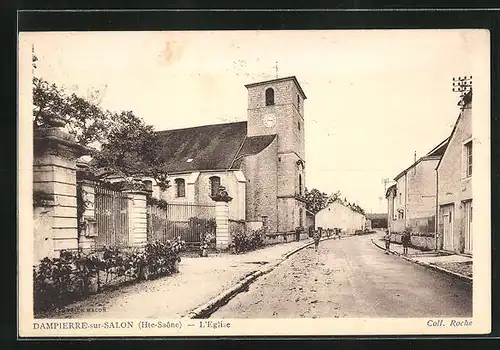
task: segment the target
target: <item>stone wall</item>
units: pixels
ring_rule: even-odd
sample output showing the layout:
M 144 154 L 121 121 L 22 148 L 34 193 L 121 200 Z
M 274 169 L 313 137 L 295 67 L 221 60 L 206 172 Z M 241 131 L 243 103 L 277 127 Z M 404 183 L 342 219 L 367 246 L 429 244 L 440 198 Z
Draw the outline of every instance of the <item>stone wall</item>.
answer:
M 424 250 L 434 250 L 436 247 L 436 239 L 433 235 L 432 237 L 428 236 L 418 236 L 412 235 L 411 237 L 411 241 L 410 246 L 413 247 Z M 402 234 L 396 233 L 392 233 L 391 236 L 391 242 L 393 242 L 401 244 L 401 242 Z
M 229 228 L 230 242 L 232 242 L 232 238 L 233 238 L 235 234 L 242 233 L 246 233 L 247 231 L 247 226 L 245 222 L 243 221 L 239 221 L 230 219 L 228 220 L 229 224 Z
M 267 245 L 277 244 L 282 243 L 286 243 L 291 242 L 296 240 L 296 236 L 294 232 L 288 232 L 286 233 L 270 234 L 266 236 L 265 243 Z M 309 238 L 308 234 L 309 233 L 305 232 L 300 235 L 300 240 L 304 240 Z

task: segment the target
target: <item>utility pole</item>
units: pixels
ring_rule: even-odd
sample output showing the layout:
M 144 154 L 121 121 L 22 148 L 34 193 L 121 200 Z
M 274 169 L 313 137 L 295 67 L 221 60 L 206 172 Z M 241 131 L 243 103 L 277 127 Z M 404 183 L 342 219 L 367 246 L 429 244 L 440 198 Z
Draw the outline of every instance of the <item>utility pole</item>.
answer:
M 34 44 L 32 44 L 32 75 L 34 76 L 37 66 L 35 62 L 39 61 L 35 54 L 35 51 Z
M 417 160 L 416 151 L 414 151 L 414 165 L 416 162 Z M 415 165 L 413 171 L 415 175 L 416 173 L 416 165 Z
M 388 191 L 387 190 L 387 184 L 391 182 L 389 178 L 384 178 L 383 177 L 382 182 L 384 185 L 384 192 Z
M 465 95 L 471 91 L 472 91 L 472 76 L 459 76 L 457 77 L 453 77 L 453 87 L 452 91 L 454 92 L 458 92 L 460 97 L 460 101 L 459 103 L 461 107 L 461 109 L 463 109 L 465 104 L 464 105 L 463 99 Z

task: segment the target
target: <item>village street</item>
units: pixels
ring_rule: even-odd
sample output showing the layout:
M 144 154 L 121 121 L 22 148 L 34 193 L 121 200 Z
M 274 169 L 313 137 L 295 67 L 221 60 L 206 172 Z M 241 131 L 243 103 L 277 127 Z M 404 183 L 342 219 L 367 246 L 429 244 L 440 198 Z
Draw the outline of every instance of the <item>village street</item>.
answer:
M 241 293 L 213 314 L 210 318 L 277 318 L 300 317 L 310 318 L 339 317 L 434 317 L 443 316 L 472 317 L 472 288 L 470 284 L 436 271 L 420 266 L 396 256 L 386 254 L 370 241 L 378 235 L 371 234 L 363 236 L 356 236 L 338 240 L 328 240 L 320 243 L 319 252 L 315 252 L 312 246 L 302 250 L 285 261 L 274 270 L 250 285 L 248 291 Z

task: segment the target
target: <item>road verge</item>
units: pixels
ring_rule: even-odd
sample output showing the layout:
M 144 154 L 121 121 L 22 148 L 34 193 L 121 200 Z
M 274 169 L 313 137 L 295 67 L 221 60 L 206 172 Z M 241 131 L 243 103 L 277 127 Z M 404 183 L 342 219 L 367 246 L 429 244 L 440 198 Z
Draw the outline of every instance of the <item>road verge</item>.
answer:
M 464 281 L 468 282 L 472 284 L 473 278 L 464 275 L 438 266 L 433 264 L 420 261 L 408 257 L 401 254 L 397 252 L 393 251 L 388 251 L 393 255 L 398 256 L 406 260 L 419 265 L 436 270 L 441 272 L 455 277 Z M 377 247 L 385 251 L 386 251 L 385 247 L 382 246 L 372 239 L 371 238 L 372 243 Z

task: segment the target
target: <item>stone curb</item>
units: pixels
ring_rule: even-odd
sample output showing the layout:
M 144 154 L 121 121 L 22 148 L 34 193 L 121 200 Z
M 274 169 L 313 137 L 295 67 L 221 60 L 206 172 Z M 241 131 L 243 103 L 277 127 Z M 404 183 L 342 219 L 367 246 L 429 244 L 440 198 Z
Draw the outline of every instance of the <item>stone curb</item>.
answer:
M 389 251 L 389 253 L 402 258 L 413 263 L 429 268 L 448 274 L 458 278 L 464 281 L 468 282 L 472 284 L 473 280 L 473 278 L 463 275 L 435 265 L 431 263 L 427 263 L 415 260 L 394 251 Z M 382 246 L 377 243 L 372 239 L 371 238 L 372 243 L 379 248 L 385 251 L 385 247 Z
M 282 257 L 278 258 L 274 261 L 266 264 L 260 269 L 250 273 L 241 279 L 238 283 L 224 291 L 203 305 L 188 313 L 187 318 L 194 319 L 206 318 L 218 309 L 218 308 L 226 303 L 252 283 L 255 279 L 272 271 L 273 270 L 284 261 L 297 252 L 315 243 L 313 242 L 309 242 L 300 247 L 282 255 Z M 327 237 L 320 240 L 321 241 L 332 239 L 334 237 Z

